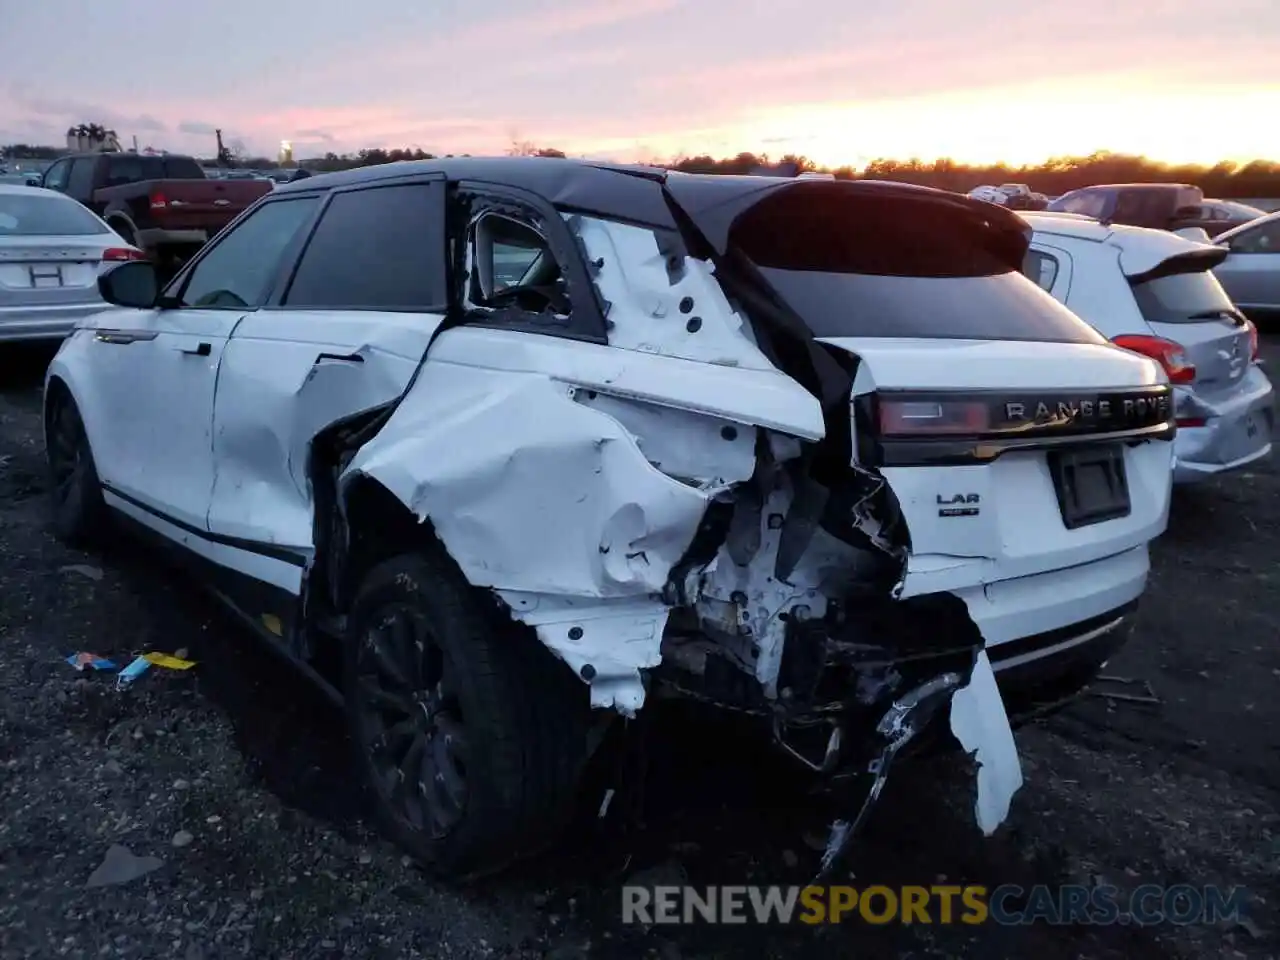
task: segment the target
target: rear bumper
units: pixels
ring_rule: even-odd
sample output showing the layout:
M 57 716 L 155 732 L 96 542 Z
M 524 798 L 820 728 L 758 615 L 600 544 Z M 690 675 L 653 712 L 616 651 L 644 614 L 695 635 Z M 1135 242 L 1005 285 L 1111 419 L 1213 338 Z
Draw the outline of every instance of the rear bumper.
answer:
M 1007 714 L 1014 720 L 1025 719 L 1041 715 L 1065 704 L 1080 694 L 1095 678 L 1108 661 L 1131 637 L 1134 617 L 1137 601 L 1066 628 L 1027 638 L 995 648 L 989 654 Z
M 85 318 L 109 308 L 105 302 L 99 300 L 83 304 L 65 304 L 49 307 L 0 308 L 0 343 L 59 340 L 64 338 Z
M 1175 438 L 1175 463 L 1173 479 L 1175 483 L 1189 483 L 1238 469 L 1268 456 L 1271 452 L 1275 415 L 1273 386 L 1261 368 L 1253 364 L 1232 394 L 1222 399 L 1206 398 L 1191 394 L 1180 400 L 1178 412 L 1180 418 L 1196 417 L 1207 421 L 1203 427 L 1180 427 Z

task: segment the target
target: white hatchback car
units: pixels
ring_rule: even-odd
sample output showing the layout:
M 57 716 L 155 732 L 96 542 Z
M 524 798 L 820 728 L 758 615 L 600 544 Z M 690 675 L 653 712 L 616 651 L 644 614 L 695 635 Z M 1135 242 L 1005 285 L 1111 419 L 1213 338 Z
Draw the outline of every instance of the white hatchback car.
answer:
M 1094 219 L 1051 213 L 1022 214 L 1035 230 L 1025 265 L 1026 274 L 1114 343 L 1159 361 L 1174 387 L 1177 424 L 1175 482 L 1191 482 L 1247 466 L 1270 455 L 1275 415 L 1273 387 L 1258 361 L 1258 334 L 1254 325 L 1233 304 L 1212 272 L 1227 256 L 1226 249 L 1198 243 L 1166 231 L 1100 223 Z
M 936 714 L 979 760 L 977 820 L 989 832 L 1002 820 L 1022 777 L 1005 707 L 1078 692 L 1125 636 L 1148 573 L 1148 543 L 1167 526 L 1174 427 L 1171 390 L 1157 363 L 1115 347 L 1020 274 L 1029 231 L 1011 212 L 935 190 L 874 182 L 687 175 L 550 158 L 458 159 L 380 165 L 281 185 L 223 231 L 161 292 L 149 263 L 117 266 L 99 284 L 115 308 L 82 323 L 48 368 L 45 417 L 55 529 L 66 538 L 91 536 L 108 516 L 129 521 L 208 574 L 223 600 L 345 702 L 356 757 L 386 831 L 409 852 L 449 875 L 487 871 L 555 838 L 600 731 L 659 696 L 690 697 L 756 717 L 764 734 L 822 778 L 878 771 Z

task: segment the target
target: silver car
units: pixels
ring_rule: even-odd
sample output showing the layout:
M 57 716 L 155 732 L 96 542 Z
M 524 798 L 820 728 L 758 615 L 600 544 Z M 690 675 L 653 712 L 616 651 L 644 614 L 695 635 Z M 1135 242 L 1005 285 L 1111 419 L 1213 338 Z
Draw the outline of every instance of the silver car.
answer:
M 101 219 L 81 204 L 57 192 L 26 186 L 0 185 L 0 343 L 16 341 L 57 340 L 67 336 L 79 319 L 105 308 L 96 283 L 103 264 L 145 258 L 144 253 L 130 246 Z
M 1023 272 L 1115 344 L 1159 362 L 1174 389 L 1176 424 L 1174 482 L 1195 482 L 1249 466 L 1270 457 L 1275 424 L 1274 389 L 1259 361 L 1257 329 L 1236 307 L 1210 271 L 1222 261 L 1223 251 L 1161 230 L 1102 223 L 1054 214 L 1026 213 L 1022 216 L 1035 230 Z
M 1250 313 L 1260 314 L 1265 312 L 1280 313 L 1280 212 L 1276 212 L 1219 234 L 1214 240 L 1217 245 L 1225 247 L 1229 252 L 1227 258 L 1213 270 L 1216 277 L 1238 307 Z

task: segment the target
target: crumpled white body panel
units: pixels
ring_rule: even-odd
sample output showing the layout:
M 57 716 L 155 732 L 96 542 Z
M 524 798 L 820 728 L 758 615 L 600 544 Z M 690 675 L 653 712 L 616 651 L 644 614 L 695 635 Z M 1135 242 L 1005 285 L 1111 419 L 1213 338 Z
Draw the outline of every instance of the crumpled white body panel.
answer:
M 987 653 L 984 649 L 979 655 L 968 685 L 955 693 L 951 705 L 951 729 L 964 750 L 974 757 L 978 765 L 975 816 L 978 825 L 988 837 L 1007 818 L 1013 796 L 1022 785 L 1023 777 L 1016 745 L 1006 712 Z

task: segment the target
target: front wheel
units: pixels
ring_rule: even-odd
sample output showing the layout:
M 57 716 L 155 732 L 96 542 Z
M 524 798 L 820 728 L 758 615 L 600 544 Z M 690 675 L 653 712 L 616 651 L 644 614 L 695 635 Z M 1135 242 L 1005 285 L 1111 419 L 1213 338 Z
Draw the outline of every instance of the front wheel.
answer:
M 545 847 L 568 818 L 586 750 L 587 688 L 533 638 L 504 620 L 462 576 L 447 557 L 431 552 L 399 556 L 374 568 L 364 580 L 349 617 L 345 677 L 347 714 L 352 743 L 381 828 L 398 846 L 441 876 L 459 879 L 495 872 L 519 857 Z
M 106 512 L 101 487 L 83 421 L 74 400 L 64 389 L 52 398 L 46 412 L 46 456 L 49 472 L 49 490 L 52 521 L 55 535 L 66 543 L 80 545 L 95 539 L 103 527 Z

